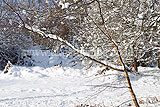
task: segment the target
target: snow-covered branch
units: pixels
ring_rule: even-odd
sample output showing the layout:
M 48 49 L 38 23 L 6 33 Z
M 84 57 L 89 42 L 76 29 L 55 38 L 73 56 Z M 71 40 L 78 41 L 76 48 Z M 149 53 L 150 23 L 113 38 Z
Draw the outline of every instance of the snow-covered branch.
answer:
M 53 39 L 59 42 L 60 42 L 65 45 L 69 47 L 74 51 L 79 54 L 93 61 L 102 65 L 111 69 L 123 72 L 123 69 L 121 69 L 115 68 L 102 62 L 95 59 L 89 56 L 90 55 L 82 50 L 80 50 L 74 47 L 72 44 L 58 36 L 58 35 L 51 34 L 47 34 L 39 29 L 37 28 L 39 27 L 30 27 L 30 26 L 26 24 L 25 27 L 26 29 L 32 32 L 42 36 L 42 37 L 47 38 Z

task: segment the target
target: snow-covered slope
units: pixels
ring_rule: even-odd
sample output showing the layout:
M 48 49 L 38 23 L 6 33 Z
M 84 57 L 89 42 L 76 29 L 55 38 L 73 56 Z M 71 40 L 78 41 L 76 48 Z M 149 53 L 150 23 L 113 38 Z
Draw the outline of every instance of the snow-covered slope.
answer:
M 95 67 L 91 68 L 87 70 L 81 69 L 75 69 L 68 67 L 63 67 L 57 66 L 45 68 L 36 66 L 37 67 L 28 67 L 12 66 L 8 74 L 4 74 L 1 71 L 0 78 L 0 107 L 73 107 L 84 104 L 87 104 L 91 106 L 95 105 L 96 106 L 122 106 L 133 105 L 130 94 L 127 87 L 123 73 L 117 72 L 111 70 L 107 71 L 105 75 L 99 75 L 95 76 L 98 70 L 103 68 Z M 141 104 L 139 105 L 146 107 L 147 105 L 153 107 L 160 106 L 160 93 L 159 95 L 160 87 L 160 70 L 157 68 L 145 68 L 139 67 L 140 74 L 130 74 L 134 91 L 137 96 L 138 100 Z

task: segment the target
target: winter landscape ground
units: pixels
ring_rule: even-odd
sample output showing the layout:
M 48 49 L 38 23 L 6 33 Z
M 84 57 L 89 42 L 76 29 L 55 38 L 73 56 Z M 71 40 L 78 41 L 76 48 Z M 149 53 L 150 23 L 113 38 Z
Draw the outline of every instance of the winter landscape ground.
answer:
M 160 0 L 0 0 L 0 83 L 0 107 L 125 107 L 129 106 L 144 107 L 160 107 L 160 44 Z
M 4 74 L 1 70 L 0 77 L 0 107 L 78 107 L 82 106 L 87 107 L 87 105 L 91 106 L 100 107 L 116 107 L 118 106 L 123 107 L 130 106 L 134 106 L 129 92 L 127 86 L 125 79 L 122 72 L 119 72 L 111 70 L 106 71 L 106 73 L 102 75 L 96 75 L 99 73 L 96 71 L 103 69 L 99 67 L 92 67 L 88 69 L 76 69 L 72 67 L 58 66 L 60 65 L 54 66 L 48 66 L 42 63 L 47 61 L 39 57 L 39 62 L 39 63 L 44 66 L 25 67 L 12 65 L 12 66 L 7 74 Z M 139 73 L 129 73 L 134 91 L 136 95 L 139 102 L 140 106 L 145 107 L 160 107 L 160 68 L 139 67 Z M 55 61 L 54 63 L 59 61 L 59 59 L 54 57 L 50 57 L 50 62 Z M 43 57 L 46 59 L 48 57 Z M 41 59 L 41 63 L 40 63 L 40 59 Z

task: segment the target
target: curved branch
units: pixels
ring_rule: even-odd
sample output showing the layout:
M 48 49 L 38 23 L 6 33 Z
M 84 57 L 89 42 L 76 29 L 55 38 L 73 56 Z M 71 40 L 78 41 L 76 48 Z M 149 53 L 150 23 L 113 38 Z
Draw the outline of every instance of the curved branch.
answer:
M 105 23 L 104 20 L 102 13 L 102 10 L 100 4 L 98 0 L 96 0 L 99 10 L 99 12 L 102 22 L 102 24 L 106 32 L 107 36 L 112 43 L 116 49 L 119 59 L 119 60 L 121 64 L 124 68 L 125 70 L 126 68 L 121 56 L 117 45 L 110 35 L 104 23 Z
M 63 44 L 69 47 L 74 51 L 79 54 L 91 60 L 104 66 L 117 71 L 123 72 L 125 70 L 121 69 L 115 68 L 102 62 L 95 59 L 91 57 L 85 53 L 84 53 L 80 50 L 76 49 L 73 45 L 68 42 L 64 40 L 58 36 L 51 34 L 46 34 L 42 31 L 38 30 L 40 29 L 31 28 L 31 27 L 26 25 L 25 28 L 30 31 L 37 35 L 39 35 L 45 38 L 50 38 L 62 43 Z

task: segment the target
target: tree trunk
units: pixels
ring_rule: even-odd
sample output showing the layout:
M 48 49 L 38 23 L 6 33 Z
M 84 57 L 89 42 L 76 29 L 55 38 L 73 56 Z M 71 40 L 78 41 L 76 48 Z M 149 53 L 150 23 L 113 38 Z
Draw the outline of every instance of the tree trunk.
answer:
M 128 86 L 130 93 L 132 97 L 134 103 L 136 107 L 139 107 L 139 104 L 138 103 L 135 95 L 131 85 L 130 78 L 129 78 L 127 70 L 121 56 L 117 45 L 116 44 L 112 39 L 112 37 L 110 36 L 108 31 L 104 23 L 104 19 L 102 13 L 99 1 L 97 0 L 96 1 L 98 5 L 99 11 L 99 12 L 101 19 L 103 24 L 102 24 L 104 28 L 105 32 L 106 30 L 106 35 L 110 41 L 111 41 L 113 45 L 116 49 L 119 60 L 121 64 L 124 68 L 124 73 Z
M 158 57 L 157 62 L 156 64 L 159 69 L 160 67 L 159 59 L 160 61 L 160 59 Z
M 130 79 L 128 75 L 128 73 L 125 69 L 124 71 L 124 74 L 127 82 L 129 91 L 132 97 L 133 101 L 135 105 L 135 107 L 140 107 L 137 101 L 136 96 L 134 93 L 134 92 L 131 85 Z
M 136 72 L 138 72 L 137 61 L 136 57 L 135 59 L 134 57 L 134 68 Z

